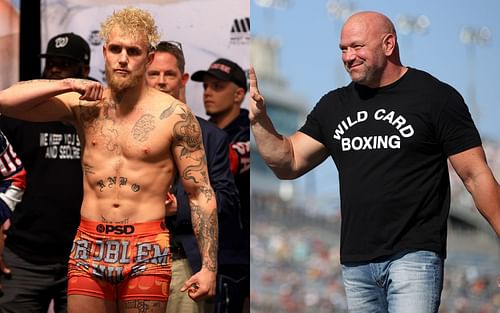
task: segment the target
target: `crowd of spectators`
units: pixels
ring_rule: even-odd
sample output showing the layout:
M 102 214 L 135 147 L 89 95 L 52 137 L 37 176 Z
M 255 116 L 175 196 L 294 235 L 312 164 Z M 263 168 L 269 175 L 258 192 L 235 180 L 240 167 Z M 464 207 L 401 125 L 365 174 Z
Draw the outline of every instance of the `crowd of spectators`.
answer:
M 282 201 L 274 195 L 252 194 L 251 260 L 251 313 L 296 313 L 347 312 L 347 308 L 339 264 L 339 234 L 340 220 L 338 214 L 327 217 L 320 217 L 308 214 L 303 208 L 295 207 L 289 202 Z M 500 313 L 500 288 L 498 288 L 498 264 L 500 264 L 500 255 L 491 255 L 491 251 L 485 251 L 484 255 L 466 253 L 468 246 L 462 250 L 454 244 L 446 261 L 444 289 L 442 295 L 441 313 Z M 452 230 L 449 237 L 456 236 Z

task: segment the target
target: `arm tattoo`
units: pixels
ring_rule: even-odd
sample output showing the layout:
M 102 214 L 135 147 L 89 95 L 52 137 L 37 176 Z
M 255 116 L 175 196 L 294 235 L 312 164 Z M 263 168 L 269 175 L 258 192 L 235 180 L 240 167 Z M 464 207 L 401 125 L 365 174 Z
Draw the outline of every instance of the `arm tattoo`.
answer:
M 201 186 L 200 189 L 201 193 L 204 195 L 207 200 L 207 203 L 213 198 L 214 194 L 214 192 L 212 188 L 209 188 L 205 186 Z
M 205 168 L 206 164 L 206 159 L 204 158 L 200 159 L 198 163 L 194 165 L 190 165 L 185 168 L 182 174 L 183 179 L 188 180 L 193 180 L 193 182 L 197 184 L 201 182 L 197 180 L 197 179 L 193 174 L 193 172 L 197 172 L 201 174 L 202 176 L 203 182 L 208 183 L 208 177 L 206 171 L 199 171 L 204 168 Z
M 177 142 L 177 146 L 182 147 L 181 156 L 190 156 L 193 152 L 197 151 L 202 150 L 201 131 L 196 119 L 190 111 L 186 112 L 183 108 L 183 113 L 179 114 L 182 119 L 183 120 L 176 122 L 173 128 L 174 137 Z
M 202 258 L 202 265 L 212 272 L 216 272 L 217 268 L 218 235 L 217 209 L 208 215 L 202 212 L 201 208 L 192 202 L 190 202 L 192 219 L 193 230 L 196 237 Z
M 17 84 L 22 85 L 26 85 L 33 84 L 41 82 L 55 82 L 59 80 L 51 79 L 32 79 L 34 80 L 21 81 L 17 82 Z
M 154 116 L 150 114 L 146 114 L 139 118 L 139 119 L 133 127 L 132 130 L 133 138 L 139 142 L 143 142 L 147 140 L 150 132 L 155 129 Z

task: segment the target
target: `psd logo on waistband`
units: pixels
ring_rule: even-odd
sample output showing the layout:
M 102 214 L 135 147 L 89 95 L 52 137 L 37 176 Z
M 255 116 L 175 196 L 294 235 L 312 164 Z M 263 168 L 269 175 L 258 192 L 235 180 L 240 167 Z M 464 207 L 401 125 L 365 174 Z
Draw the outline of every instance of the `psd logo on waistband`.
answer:
M 104 225 L 102 224 L 98 224 L 96 228 L 96 232 L 108 234 L 111 233 L 119 235 L 122 234 L 130 234 L 134 233 L 135 229 L 133 225 L 114 225 L 108 224 Z

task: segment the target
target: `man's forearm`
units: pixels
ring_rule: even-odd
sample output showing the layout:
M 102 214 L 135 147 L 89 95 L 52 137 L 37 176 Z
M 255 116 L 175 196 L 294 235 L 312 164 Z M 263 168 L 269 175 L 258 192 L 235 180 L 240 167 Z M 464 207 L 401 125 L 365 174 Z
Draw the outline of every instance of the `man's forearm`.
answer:
M 191 211 L 191 216 L 194 234 L 196 238 L 200 252 L 202 261 L 202 266 L 210 271 L 215 273 L 217 270 L 218 236 L 218 225 L 217 212 L 215 196 L 213 196 L 208 198 L 200 200 L 189 199 Z M 210 194 L 214 195 L 213 190 Z
M 16 113 L 25 110 L 29 110 L 41 102 L 59 94 L 72 91 L 71 84 L 66 80 L 32 80 L 28 81 L 19 82 L 4 90 L 0 91 L 0 111 L 4 114 L 8 116 L 16 115 Z
M 480 212 L 489 223 L 500 238 L 500 187 L 493 176 L 491 172 L 486 172 L 464 182 L 465 186 L 471 194 L 474 200 L 476 206 Z
M 256 120 L 252 121 L 251 126 L 252 132 L 254 136 L 258 150 L 260 154 L 266 163 L 273 171 L 277 177 L 285 179 L 290 178 L 288 174 L 292 172 L 293 158 L 293 151 L 288 138 L 278 133 L 269 117 L 266 115 Z

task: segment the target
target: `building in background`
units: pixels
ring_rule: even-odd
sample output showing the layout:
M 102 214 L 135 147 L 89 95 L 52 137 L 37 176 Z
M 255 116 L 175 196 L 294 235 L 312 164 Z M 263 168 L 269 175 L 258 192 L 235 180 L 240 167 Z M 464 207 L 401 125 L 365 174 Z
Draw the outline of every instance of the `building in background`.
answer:
M 251 60 L 259 79 L 259 87 L 266 98 L 266 107 L 267 111 L 272 118 L 275 126 L 280 133 L 287 134 L 292 134 L 305 120 L 306 116 L 307 100 L 289 89 L 286 82 L 281 75 L 278 69 L 278 62 L 279 42 L 270 38 L 253 37 L 250 48 Z M 264 162 L 258 153 L 255 145 L 252 140 L 251 152 L 252 168 L 251 172 L 252 192 L 259 193 L 268 193 L 278 195 L 285 201 L 290 200 L 298 191 L 297 183 L 292 181 L 278 181 L 274 175 Z

